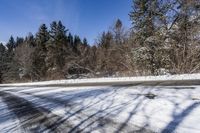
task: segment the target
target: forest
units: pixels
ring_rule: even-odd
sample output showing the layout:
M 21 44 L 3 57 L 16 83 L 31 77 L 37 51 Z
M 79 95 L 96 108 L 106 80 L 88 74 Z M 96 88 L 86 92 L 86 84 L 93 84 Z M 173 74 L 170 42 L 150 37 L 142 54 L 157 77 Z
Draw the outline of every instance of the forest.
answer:
M 86 38 L 81 38 L 77 35 L 72 35 L 67 27 L 60 21 L 54 21 L 49 25 L 45 24 L 41 24 L 36 34 L 29 34 L 25 37 L 15 37 L 11 36 L 9 40 L 6 44 L 0 44 L 0 83 L 18 82 L 42 81 L 46 80 L 83 78 L 106 77 L 110 77 L 137 76 L 174 74 L 193 73 L 200 72 L 200 0 L 132 0 L 131 10 L 128 15 L 132 24 L 131 28 L 129 29 L 124 28 L 123 22 L 119 19 L 98 37 L 95 44 L 89 44 Z

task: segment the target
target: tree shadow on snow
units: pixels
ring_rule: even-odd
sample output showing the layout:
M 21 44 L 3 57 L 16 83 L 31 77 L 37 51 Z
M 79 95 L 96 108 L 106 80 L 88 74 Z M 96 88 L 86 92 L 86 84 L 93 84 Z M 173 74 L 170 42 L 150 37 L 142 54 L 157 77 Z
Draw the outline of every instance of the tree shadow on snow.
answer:
M 154 101 L 154 102 L 158 99 L 164 100 L 173 105 L 173 110 L 171 113 L 172 119 L 163 129 L 157 130 L 163 133 L 176 131 L 177 127 L 190 115 L 193 110 L 199 107 L 200 103 L 195 101 L 186 108 L 180 111 L 182 112 L 176 113 L 182 104 L 184 104 L 185 100 L 177 102 L 176 100 L 177 96 L 175 94 L 179 94 L 183 95 L 185 99 L 192 99 L 190 91 L 195 89 L 195 87 L 182 88 L 188 92 L 181 94 L 182 87 L 158 86 L 154 87 L 140 86 L 115 86 L 111 87 L 108 87 L 96 89 L 77 90 L 59 92 L 55 94 L 55 92 L 50 92 L 48 93 L 48 89 L 43 91 L 47 91 L 45 94 L 38 94 L 31 89 L 30 92 L 21 90 L 22 91 L 17 92 L 30 98 L 29 99 L 29 102 L 33 103 L 34 109 L 37 104 L 40 104 L 41 107 L 49 108 L 53 109 L 61 107 L 61 106 L 65 108 L 65 115 L 62 117 L 54 117 L 54 123 L 49 124 L 48 127 L 40 131 L 45 132 L 47 131 L 52 132 L 56 132 L 58 128 L 64 126 L 67 122 L 68 124 L 66 131 L 70 133 L 79 132 L 89 132 L 93 131 L 108 132 L 108 131 L 117 133 L 124 132 L 153 132 L 154 129 L 150 129 L 150 124 L 151 116 L 149 116 L 149 111 L 147 107 Z M 134 125 L 134 118 L 139 111 L 144 117 L 144 123 L 141 125 Z M 124 112 L 128 114 L 124 119 L 119 122 L 114 119 Z M 160 89 L 166 89 L 171 91 L 169 92 L 175 95 L 169 96 L 160 91 Z M 119 103 L 119 97 L 124 94 L 123 98 Z M 156 115 L 156 111 L 151 111 L 152 115 Z M 155 110 L 160 110 L 159 105 L 157 105 Z M 131 89 L 136 89 L 135 93 L 132 93 Z M 38 116 L 32 115 L 32 117 L 37 118 Z M 23 105 L 29 108 L 31 108 L 27 105 Z M 129 91 L 125 92 L 127 88 Z M 9 90 L 7 93 L 13 90 Z

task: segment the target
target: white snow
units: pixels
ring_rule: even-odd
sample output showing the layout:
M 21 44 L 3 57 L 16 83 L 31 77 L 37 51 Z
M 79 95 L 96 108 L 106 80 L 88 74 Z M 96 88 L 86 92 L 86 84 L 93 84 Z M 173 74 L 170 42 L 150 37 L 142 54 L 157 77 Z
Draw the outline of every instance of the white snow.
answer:
M 200 86 L 153 86 L 155 87 L 145 86 L 114 87 L 106 86 L 101 86 L 97 87 L 26 87 L 28 88 L 20 87 L 3 87 L 0 89 L 21 97 L 31 102 L 36 106 L 45 108 L 49 110 L 53 113 L 66 119 L 72 123 L 85 131 L 90 131 L 101 132 L 101 129 L 104 128 L 104 131 L 109 132 L 121 131 L 128 132 L 130 128 L 135 129 L 143 127 L 152 131 L 160 132 L 165 131 L 183 133 L 189 133 L 187 132 L 198 133 L 200 130 Z M 107 121 L 103 128 L 99 128 L 99 123 L 97 122 L 100 118 Z M 150 99 L 144 95 L 149 94 L 150 93 L 156 95 L 155 99 Z M 127 124 L 127 126 L 123 126 L 123 122 Z
M 23 98 L 32 103 L 36 107 L 41 107 L 50 111 L 54 114 L 63 118 L 63 120 L 68 121 L 75 126 L 71 128 L 73 132 L 77 128 L 79 128 L 86 132 L 128 132 L 143 128 L 155 132 L 160 132 L 164 133 L 168 132 L 187 133 L 191 132 L 194 133 L 199 133 L 200 129 L 200 85 L 180 86 L 146 86 L 142 85 L 126 86 L 94 86 L 86 87 L 88 86 L 80 87 L 59 87 L 59 85 L 62 84 L 95 83 L 102 82 L 121 82 L 128 81 L 132 82 L 151 81 L 172 81 L 187 80 L 187 81 L 200 79 L 200 74 L 186 74 L 184 75 L 156 76 L 140 77 L 109 78 L 90 79 L 64 80 L 51 81 L 31 83 L 11 84 L 6 84 L 0 86 L 1 91 L 5 91 L 12 94 Z M 15 120 L 11 122 L 9 118 L 5 123 L 0 123 L 0 129 L 8 129 L 16 125 L 16 119 L 10 115 Z M 0 108 L 3 106 L 7 112 L 13 114 L 9 112 L 2 100 L 0 98 Z M 6 113 L 0 112 L 0 122 Z M 51 87 L 53 86 L 46 87 L 45 85 L 52 85 L 58 84 L 58 87 Z M 153 94 L 155 98 L 148 97 L 148 94 Z M 43 87 L 37 87 L 33 85 L 44 85 Z M 29 86 L 22 86 L 27 85 Z
M 4 41 L 0 41 L 0 43 L 3 43 L 1 44 L 6 45 L 6 42 Z
M 1 98 L 0 99 L 0 132 L 4 133 L 13 132 L 18 133 L 22 132 L 19 127 L 19 123 L 20 123 L 19 121 L 11 111 L 10 112 L 6 104 L 4 103 L 3 102 Z
M 83 79 L 79 79 L 61 80 L 57 80 L 41 82 L 34 82 L 26 83 L 8 84 L 0 84 L 0 86 L 12 86 L 33 85 L 68 85 L 80 84 L 85 83 L 83 84 L 101 83 L 122 83 L 126 82 L 129 83 L 146 82 L 151 82 L 156 81 L 160 82 L 165 81 L 171 81 L 192 80 L 200 80 L 200 73 L 196 73 L 198 74 L 190 74 L 174 75 L 170 75 L 154 76 L 150 76 L 132 77 L 127 77 L 109 78 L 95 78 Z

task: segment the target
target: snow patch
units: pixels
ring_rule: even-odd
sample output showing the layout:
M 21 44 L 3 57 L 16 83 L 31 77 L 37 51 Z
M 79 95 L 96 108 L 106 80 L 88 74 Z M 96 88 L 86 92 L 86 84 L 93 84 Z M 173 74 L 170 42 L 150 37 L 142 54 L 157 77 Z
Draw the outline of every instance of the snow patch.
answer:
M 97 78 L 83 79 L 79 79 L 61 80 L 55 80 L 51 81 L 37 82 L 25 83 L 7 84 L 0 84 L 0 86 L 21 86 L 25 85 L 29 86 L 34 85 L 32 86 L 39 85 L 68 85 L 83 84 L 87 84 L 104 83 L 121 83 L 125 82 L 129 83 L 146 82 L 152 82 L 156 81 L 160 82 L 165 81 L 172 81 L 193 80 L 200 80 L 200 75 L 199 73 L 197 74 L 190 74 L 174 75 L 170 75 L 154 76 L 150 76 L 132 77 L 128 77 L 110 78 Z

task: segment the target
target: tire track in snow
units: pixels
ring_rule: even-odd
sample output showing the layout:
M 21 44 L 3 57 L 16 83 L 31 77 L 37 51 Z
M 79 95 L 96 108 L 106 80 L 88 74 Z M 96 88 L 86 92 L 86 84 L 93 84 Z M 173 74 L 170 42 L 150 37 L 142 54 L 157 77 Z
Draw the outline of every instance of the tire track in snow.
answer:
M 53 132 L 58 133 L 69 130 L 70 129 L 72 125 L 68 122 L 67 121 L 61 124 L 56 126 L 56 129 L 51 127 L 54 127 L 57 120 L 61 119 L 60 116 L 53 114 L 49 111 L 41 107 L 36 107 L 30 102 L 25 99 L 6 92 L 1 91 L 0 93 L 0 97 L 1 97 L 3 102 L 7 105 L 9 110 L 11 111 L 16 115 L 20 122 L 20 125 L 23 131 L 26 132 L 34 132 L 32 133 L 39 132 L 51 132 L 52 128 L 53 130 Z
M 0 98 L 0 117 L 1 115 L 0 120 L 0 132 L 4 133 L 8 133 L 10 132 L 15 133 L 13 132 L 17 133 L 21 133 L 22 132 L 19 125 L 20 121 L 17 118 L 13 112 L 9 111 L 9 110 L 6 104 L 3 102 L 1 96 Z

